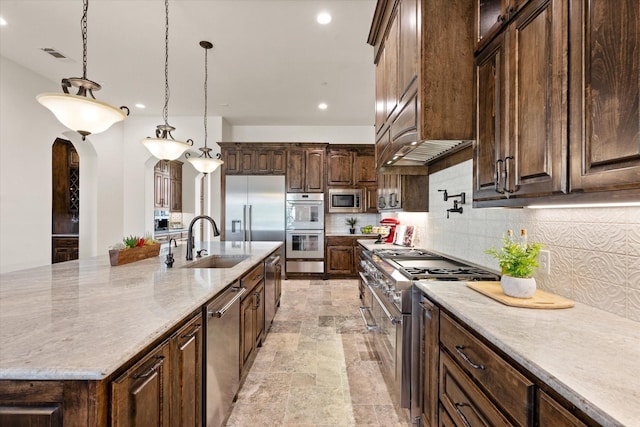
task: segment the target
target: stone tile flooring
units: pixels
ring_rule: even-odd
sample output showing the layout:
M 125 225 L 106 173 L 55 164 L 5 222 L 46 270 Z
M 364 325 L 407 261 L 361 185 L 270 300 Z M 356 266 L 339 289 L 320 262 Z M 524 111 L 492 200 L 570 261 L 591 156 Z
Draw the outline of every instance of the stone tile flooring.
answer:
M 372 347 L 358 311 L 357 280 L 283 280 L 281 304 L 269 333 L 258 353 L 235 403 L 227 425 L 236 427 L 265 426 L 411 426 L 407 410 L 394 407 L 381 374 L 377 354 Z

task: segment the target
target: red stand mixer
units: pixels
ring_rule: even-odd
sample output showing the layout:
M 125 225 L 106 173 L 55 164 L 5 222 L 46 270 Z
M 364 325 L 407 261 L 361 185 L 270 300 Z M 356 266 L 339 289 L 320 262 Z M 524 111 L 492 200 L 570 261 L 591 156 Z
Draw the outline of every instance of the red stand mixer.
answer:
M 389 228 L 389 233 L 383 241 L 381 235 L 375 243 L 394 243 L 395 231 L 396 226 L 400 224 L 400 220 L 393 218 L 385 218 L 380 221 L 380 224 L 383 226 Z

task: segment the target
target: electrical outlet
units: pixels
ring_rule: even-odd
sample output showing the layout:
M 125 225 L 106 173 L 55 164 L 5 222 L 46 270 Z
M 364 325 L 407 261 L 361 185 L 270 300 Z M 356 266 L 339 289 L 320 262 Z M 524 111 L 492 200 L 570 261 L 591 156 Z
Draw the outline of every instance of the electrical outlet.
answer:
M 539 256 L 538 259 L 539 264 L 539 268 L 543 274 L 549 275 L 551 270 L 551 260 L 550 251 L 548 250 L 540 250 Z

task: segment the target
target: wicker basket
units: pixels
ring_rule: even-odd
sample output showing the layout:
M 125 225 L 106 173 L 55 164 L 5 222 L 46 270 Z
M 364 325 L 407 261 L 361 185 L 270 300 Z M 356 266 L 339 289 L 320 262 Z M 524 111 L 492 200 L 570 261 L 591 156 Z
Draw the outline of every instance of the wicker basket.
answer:
M 155 244 L 142 246 L 121 250 L 109 250 L 109 254 L 111 266 L 117 266 L 134 262 L 149 258 L 158 256 L 160 251 L 160 244 Z

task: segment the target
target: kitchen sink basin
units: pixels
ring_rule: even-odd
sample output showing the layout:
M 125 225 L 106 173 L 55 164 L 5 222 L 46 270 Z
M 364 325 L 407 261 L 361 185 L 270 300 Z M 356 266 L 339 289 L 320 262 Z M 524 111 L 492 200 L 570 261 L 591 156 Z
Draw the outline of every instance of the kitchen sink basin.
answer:
M 187 265 L 183 268 L 230 268 L 236 265 L 249 257 L 248 255 L 209 255 L 211 256 L 206 256 Z

